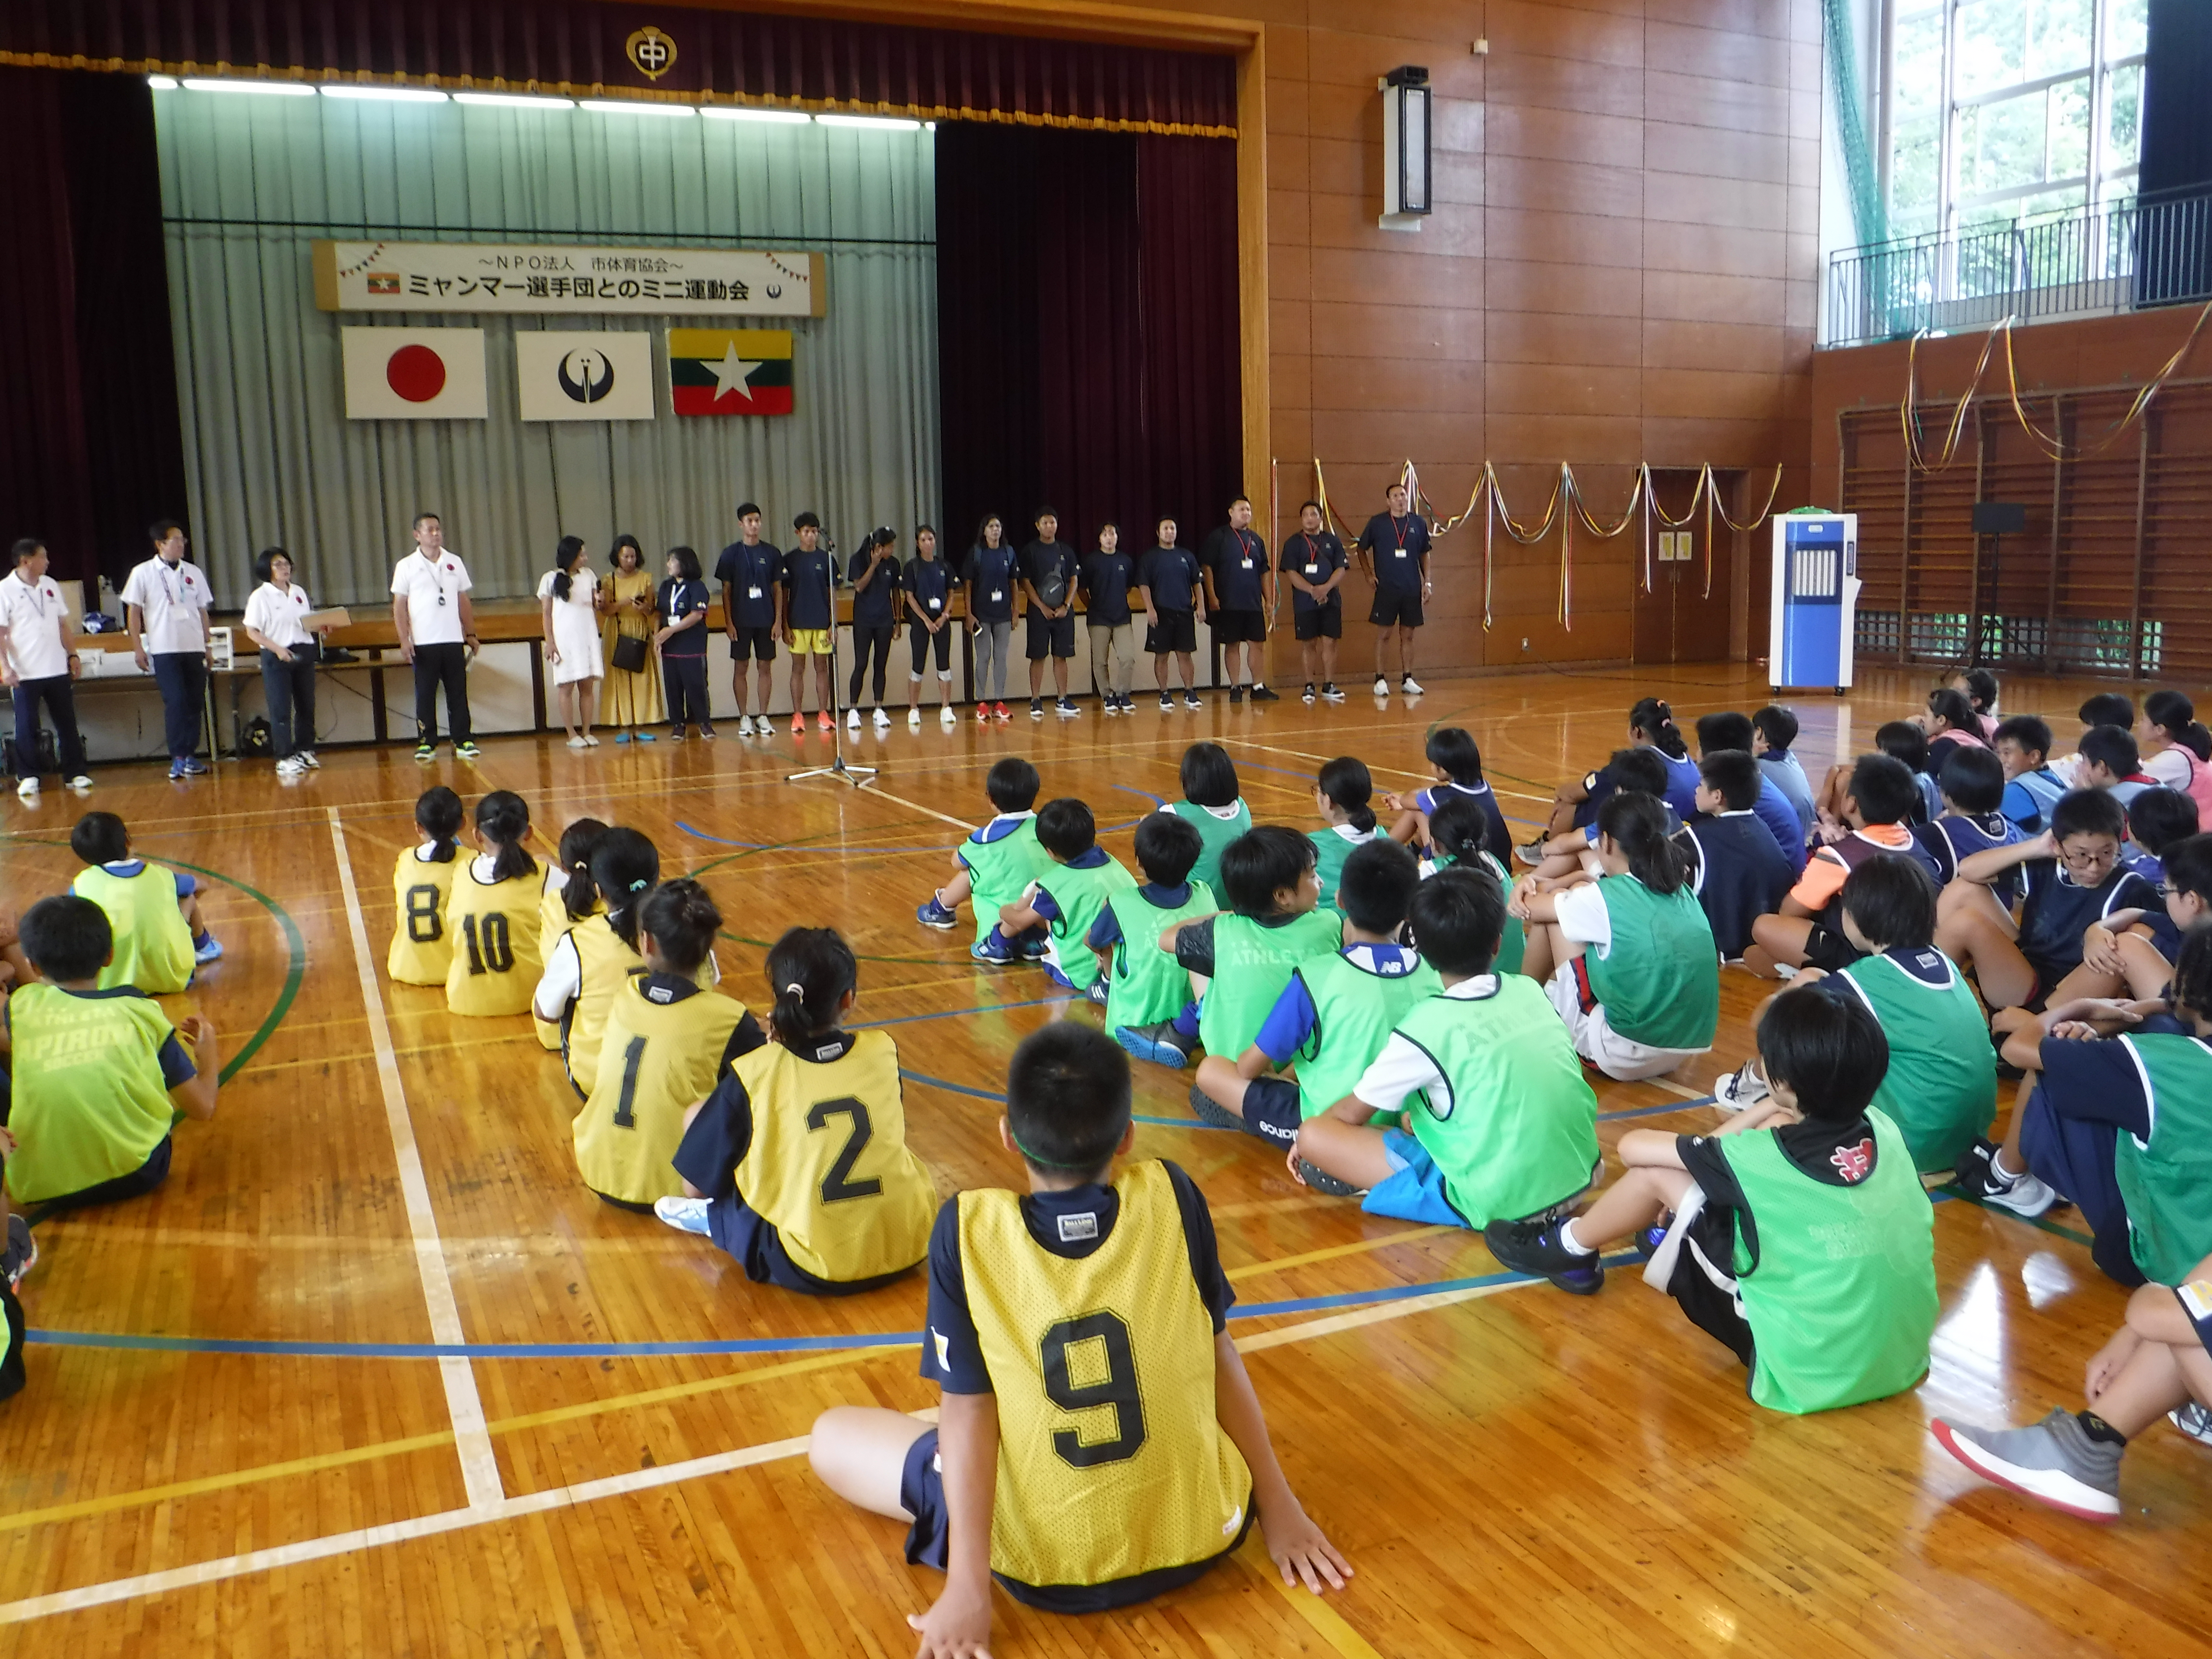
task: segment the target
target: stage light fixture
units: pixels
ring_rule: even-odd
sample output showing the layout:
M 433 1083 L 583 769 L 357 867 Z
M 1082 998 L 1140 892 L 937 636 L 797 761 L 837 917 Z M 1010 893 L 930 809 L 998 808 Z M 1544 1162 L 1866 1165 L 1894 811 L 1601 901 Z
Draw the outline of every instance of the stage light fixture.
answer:
M 180 83 L 185 88 L 197 92 L 213 92 L 299 97 L 313 97 L 317 90 L 313 86 L 295 82 L 268 80 L 186 78 Z
M 1384 100 L 1384 202 L 1378 225 L 1386 229 L 1419 231 L 1421 220 L 1431 210 L 1431 96 L 1427 68 L 1417 65 L 1402 65 L 1377 80 Z
M 175 77 L 163 74 L 153 74 L 146 76 L 146 82 L 150 90 L 160 91 L 173 90 L 178 88 L 179 82 Z
M 809 123 L 812 118 L 806 112 L 744 106 L 710 106 L 700 107 L 699 115 L 709 118 L 736 121 L 791 125 Z
M 632 100 L 586 100 L 580 102 L 580 107 L 599 113 L 629 114 L 663 117 L 691 118 L 695 112 L 690 105 Z
M 830 126 L 885 131 L 915 131 L 921 130 L 921 122 L 912 118 L 827 113 L 815 117 L 817 123 Z
M 575 107 L 574 100 L 559 97 L 505 94 L 463 92 L 453 94 L 453 101 L 465 106 L 524 110 L 568 110 Z
M 448 101 L 448 94 L 440 90 L 362 83 L 324 84 L 319 89 L 321 95 L 336 99 L 354 100 L 426 103 Z

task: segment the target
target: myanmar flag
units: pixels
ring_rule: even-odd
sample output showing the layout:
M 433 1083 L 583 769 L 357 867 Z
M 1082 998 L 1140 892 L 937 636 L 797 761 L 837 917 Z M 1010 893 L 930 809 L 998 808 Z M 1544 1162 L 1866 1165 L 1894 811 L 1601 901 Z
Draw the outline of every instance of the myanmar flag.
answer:
M 790 331 L 752 330 L 670 329 L 667 335 L 673 412 L 678 416 L 784 415 L 793 411 L 793 337 Z

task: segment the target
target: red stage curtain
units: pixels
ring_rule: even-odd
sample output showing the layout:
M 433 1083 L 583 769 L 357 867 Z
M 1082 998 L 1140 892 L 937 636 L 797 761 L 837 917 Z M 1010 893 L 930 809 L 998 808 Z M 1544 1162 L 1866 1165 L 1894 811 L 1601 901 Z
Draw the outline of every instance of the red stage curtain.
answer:
M 12 396 L 0 403 L 0 539 L 31 534 L 46 541 L 58 577 L 90 580 L 103 568 L 112 576 L 142 556 L 143 527 L 156 515 L 184 513 L 185 490 L 149 94 L 143 82 L 123 77 L 0 67 L 0 240 L 10 252 L 0 264 L 0 347 L 11 368 Z
M 327 73 L 596 95 L 610 92 L 777 100 L 908 112 L 932 118 L 974 118 L 1219 136 L 1235 131 L 1234 62 L 1231 56 L 818 18 L 671 8 L 649 10 L 580 0 L 10 0 L 0 11 L 0 60 L 60 67 L 320 77 Z M 629 34 L 650 23 L 675 42 L 675 60 L 659 78 L 647 78 L 627 57 Z
M 1242 471 L 1234 144 L 1219 140 L 1056 132 L 950 123 L 937 131 L 939 370 L 946 535 L 956 553 L 967 548 L 984 513 L 1000 513 L 1014 541 L 1028 539 L 1030 514 L 1048 502 L 1060 512 L 1061 538 L 1088 551 L 1102 520 L 1114 519 L 1132 552 L 1152 544 L 1156 519 L 1173 515 L 1192 548 L 1224 516 Z

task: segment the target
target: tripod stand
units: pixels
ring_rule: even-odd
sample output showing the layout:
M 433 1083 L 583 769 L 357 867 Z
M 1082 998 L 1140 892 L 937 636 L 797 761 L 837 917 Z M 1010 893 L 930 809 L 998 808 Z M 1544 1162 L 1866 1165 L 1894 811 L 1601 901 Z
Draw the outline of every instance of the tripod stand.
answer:
M 857 788 L 865 787 L 877 776 L 878 768 L 848 764 L 842 752 L 843 724 L 836 688 L 838 673 L 836 647 L 837 631 L 835 598 L 836 575 L 836 550 L 834 541 L 825 532 L 822 538 L 828 618 L 829 667 L 828 709 L 830 715 L 833 750 L 831 763 L 826 766 L 806 769 L 787 775 L 786 781 L 793 783 L 824 777 L 836 778 Z

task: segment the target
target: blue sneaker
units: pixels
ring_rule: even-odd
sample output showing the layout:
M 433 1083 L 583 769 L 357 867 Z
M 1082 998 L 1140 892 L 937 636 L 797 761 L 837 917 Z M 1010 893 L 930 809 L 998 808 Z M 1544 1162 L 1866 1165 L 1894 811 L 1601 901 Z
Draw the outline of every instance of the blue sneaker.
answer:
M 1086 1000 L 1103 1008 L 1108 1002 L 1108 988 L 1103 977 L 1095 981 L 1085 989 L 1084 995 Z
M 1143 1026 L 1115 1028 L 1112 1034 L 1117 1044 L 1135 1057 L 1176 1069 L 1188 1066 L 1197 1040 L 1186 1037 L 1176 1029 L 1171 1020 Z
M 1485 1243 L 1501 1264 L 1513 1271 L 1548 1279 L 1561 1290 L 1580 1296 L 1594 1295 L 1602 1288 L 1606 1269 L 1598 1255 L 1571 1253 L 1559 1235 L 1566 1217 L 1553 1212 L 1524 1220 L 1492 1221 L 1484 1231 Z
M 1050 951 L 1050 941 L 1041 934 L 1035 937 L 1024 937 L 1021 943 L 1019 953 L 1022 960 L 1033 963 L 1043 961 Z
M 210 933 L 195 945 L 194 960 L 197 964 L 205 965 L 221 959 L 224 953 L 222 945 Z
M 919 922 L 925 927 L 948 931 L 957 927 L 958 921 L 957 913 L 944 905 L 936 893 L 933 893 L 931 899 L 917 908 L 916 916 Z
M 179 781 L 186 775 L 181 761 L 173 761 L 167 775 L 169 781 Z
M 183 757 L 178 763 L 186 776 L 206 775 L 209 772 L 209 767 L 195 757 Z
M 995 931 L 971 945 L 970 955 L 975 961 L 994 966 L 1012 965 L 1015 958 L 1006 951 L 1000 935 Z
M 612 741 L 617 745 L 624 745 L 631 743 L 631 737 L 629 733 L 625 732 L 617 733 Z
M 664 1195 L 654 1202 L 654 1212 L 659 1219 L 673 1228 L 696 1236 L 710 1237 L 708 1200 Z
M 641 731 L 635 734 L 635 741 L 639 744 L 651 744 L 658 741 L 654 733 Z

